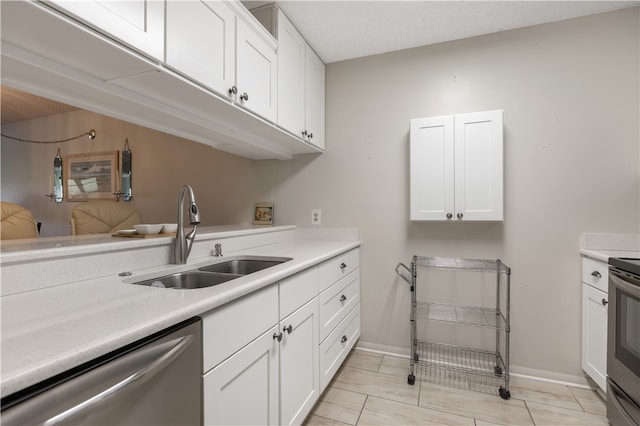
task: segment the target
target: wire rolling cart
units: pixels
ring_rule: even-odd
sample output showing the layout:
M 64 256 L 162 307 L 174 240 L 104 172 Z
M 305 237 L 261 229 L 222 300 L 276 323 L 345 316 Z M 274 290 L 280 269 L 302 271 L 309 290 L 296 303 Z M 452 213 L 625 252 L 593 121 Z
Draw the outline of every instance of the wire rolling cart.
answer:
M 509 381 L 510 288 L 510 269 L 499 259 L 493 260 L 413 256 L 410 268 L 402 263 L 397 263 L 396 273 L 410 285 L 412 302 L 410 315 L 411 333 L 410 371 L 407 382 L 411 385 L 415 384 L 416 366 L 423 372 L 428 371 L 463 380 L 471 384 L 483 386 L 497 386 L 500 397 L 504 399 L 510 399 Z M 496 303 L 493 307 L 470 306 L 459 304 L 436 303 L 425 298 L 427 284 L 418 279 L 419 271 L 427 269 L 480 272 L 495 274 L 496 282 Z M 476 327 L 495 329 L 495 351 L 433 342 L 428 339 L 422 340 L 418 338 L 418 324 L 423 322 L 441 322 Z M 500 340 L 504 334 L 504 341 Z

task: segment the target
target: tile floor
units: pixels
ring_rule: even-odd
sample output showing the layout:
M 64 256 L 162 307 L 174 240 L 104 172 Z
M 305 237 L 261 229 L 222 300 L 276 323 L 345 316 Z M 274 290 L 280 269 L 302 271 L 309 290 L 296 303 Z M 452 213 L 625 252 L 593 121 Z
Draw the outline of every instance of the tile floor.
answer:
M 514 377 L 510 381 L 511 398 L 507 401 L 499 397 L 496 390 L 495 394 L 473 391 L 449 384 L 445 386 L 420 380 L 418 375 L 414 386 L 407 385 L 408 359 L 355 350 L 354 349 L 304 423 L 306 426 L 327 425 L 465 425 L 476 426 L 509 425 L 608 425 L 605 404 L 596 391 Z

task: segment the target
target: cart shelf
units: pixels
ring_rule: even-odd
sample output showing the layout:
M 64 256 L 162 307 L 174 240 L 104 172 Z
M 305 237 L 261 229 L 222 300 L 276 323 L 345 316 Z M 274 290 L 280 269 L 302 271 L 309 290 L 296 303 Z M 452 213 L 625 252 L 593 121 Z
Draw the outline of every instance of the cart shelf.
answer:
M 422 302 L 417 302 L 416 311 L 416 319 L 420 320 L 446 322 L 481 327 L 506 329 L 506 320 L 504 316 L 501 312 L 496 312 L 496 308 L 490 308 L 470 306 Z

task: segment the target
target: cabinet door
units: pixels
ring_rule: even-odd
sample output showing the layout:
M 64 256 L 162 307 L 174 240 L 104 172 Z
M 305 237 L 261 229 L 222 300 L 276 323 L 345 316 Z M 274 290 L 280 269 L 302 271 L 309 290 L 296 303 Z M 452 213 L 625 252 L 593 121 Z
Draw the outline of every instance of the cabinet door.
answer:
M 280 424 L 286 425 L 295 424 L 301 424 L 314 405 L 319 396 L 319 377 L 318 302 L 316 297 L 282 321 L 280 330 L 283 334 L 283 338 L 280 344 Z
M 279 327 L 275 326 L 205 375 L 203 380 L 204 404 L 204 424 L 209 425 L 278 425 L 278 383 L 279 365 L 278 361 L 279 347 L 278 341 L 274 339 L 273 334 L 278 332 Z
M 305 68 L 306 42 L 282 12 L 278 9 L 278 101 L 277 121 L 280 126 L 301 138 L 305 123 Z
M 224 2 L 214 1 L 181 1 L 171 0 L 166 3 L 167 16 L 166 23 L 166 64 L 187 77 L 215 90 L 226 97 L 229 89 L 234 85 L 235 49 L 235 16 L 233 12 Z
M 66 11 L 93 27 L 114 37 L 142 52 L 162 61 L 164 60 L 164 2 L 156 1 L 133 0 L 129 1 L 71 1 L 55 0 L 51 2 L 55 7 Z
M 236 70 L 237 102 L 257 114 L 271 121 L 276 122 L 277 102 L 277 60 L 276 51 L 240 19 L 236 19 Z
M 325 147 L 325 65 L 307 44 L 306 48 L 305 81 L 305 129 L 307 133 L 306 140 L 318 147 L 324 149 Z
M 459 114 L 455 116 L 455 219 L 460 220 L 498 221 L 503 219 L 503 148 L 502 111 L 489 111 L 466 114 Z
M 582 368 L 598 385 L 606 393 L 606 368 L 607 346 L 607 310 L 608 294 L 586 284 L 583 284 L 582 309 Z
M 454 116 L 435 117 L 414 119 L 410 121 L 410 220 L 443 220 L 452 219 L 454 211 Z

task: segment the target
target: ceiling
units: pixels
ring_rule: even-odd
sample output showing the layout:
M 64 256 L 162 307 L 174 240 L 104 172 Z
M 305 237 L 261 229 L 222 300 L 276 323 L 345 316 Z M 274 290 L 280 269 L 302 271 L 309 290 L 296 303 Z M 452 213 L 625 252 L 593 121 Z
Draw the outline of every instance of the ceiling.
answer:
M 388 0 L 382 1 L 359 0 L 286 0 L 276 2 L 294 25 L 325 63 L 329 63 L 465 38 L 610 11 L 640 5 L 640 1 L 447 1 Z
M 2 125 L 49 116 L 78 109 L 78 108 L 33 95 L 5 86 L 0 86 L 0 113 Z
M 422 1 L 388 0 L 382 1 L 360 0 L 286 0 L 277 2 L 284 12 L 325 63 L 329 63 L 415 47 L 444 42 L 528 26 L 557 21 L 640 5 L 640 0 L 628 1 L 483 1 Z M 0 94 L 1 124 L 6 124 L 66 112 L 76 108 L 27 94 L 2 86 Z M 242 1 L 249 8 L 265 4 L 271 1 Z

